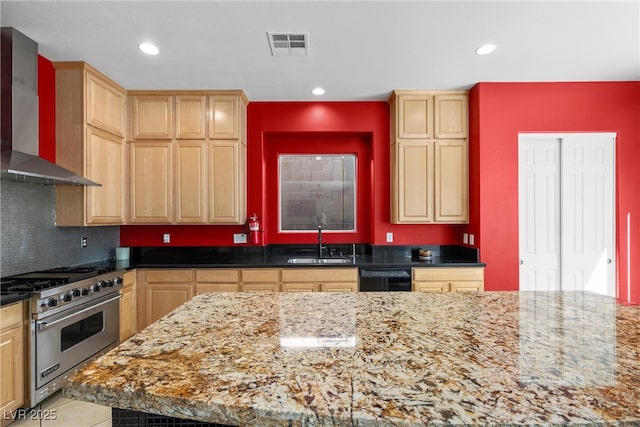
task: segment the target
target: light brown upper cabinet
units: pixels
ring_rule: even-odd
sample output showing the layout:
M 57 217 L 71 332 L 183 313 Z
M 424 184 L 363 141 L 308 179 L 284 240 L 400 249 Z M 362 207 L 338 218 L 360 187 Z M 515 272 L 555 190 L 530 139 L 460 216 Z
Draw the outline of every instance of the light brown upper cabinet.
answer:
M 132 118 L 133 134 L 133 139 L 172 139 L 173 135 L 173 97 L 168 95 L 133 95 L 131 99 L 133 112 Z
M 241 91 L 191 91 L 169 92 L 134 91 L 130 93 L 133 129 L 133 148 L 131 159 L 131 223 L 229 224 L 244 224 L 246 220 L 246 106 L 248 101 Z M 152 114 L 157 114 L 157 121 L 162 122 L 175 117 L 175 136 L 171 137 L 171 132 L 166 133 L 167 158 L 151 147 L 143 148 L 148 142 L 159 144 L 164 138 L 149 140 L 136 131 L 136 124 L 152 122 Z M 152 131 L 150 125 L 145 135 L 159 134 L 159 129 L 171 129 L 171 122 Z M 139 170 L 141 165 L 163 180 L 159 181 Z M 166 175 L 160 172 L 165 164 L 171 168 Z M 154 158 L 161 164 L 156 166 L 147 162 Z
M 56 186 L 56 226 L 117 225 L 124 223 L 127 207 L 125 194 L 127 185 L 126 149 L 124 141 L 125 127 L 125 111 L 126 91 L 88 64 L 81 62 L 53 62 L 56 73 L 56 163 L 61 166 L 100 184 L 102 187 L 66 186 Z
M 438 92 L 434 91 L 395 91 L 389 99 L 391 110 L 391 145 L 390 149 L 391 169 L 391 222 L 399 224 L 406 223 L 422 224 L 435 223 L 468 223 L 468 109 L 467 92 L 457 91 Z

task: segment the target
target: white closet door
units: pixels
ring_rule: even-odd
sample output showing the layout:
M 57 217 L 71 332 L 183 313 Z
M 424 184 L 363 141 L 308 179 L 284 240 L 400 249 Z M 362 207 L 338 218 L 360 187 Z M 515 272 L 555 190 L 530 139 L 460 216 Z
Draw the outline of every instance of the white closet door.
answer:
M 519 213 L 520 235 L 519 243 L 520 263 L 520 290 L 560 290 L 560 144 L 558 138 L 522 138 L 519 143 Z
M 595 134 L 567 136 L 562 139 L 562 244 L 562 288 L 568 290 L 586 290 L 615 297 L 614 226 L 614 138 Z
M 615 297 L 615 181 L 615 134 L 602 134 L 521 134 L 519 138 L 519 220 L 520 290 L 587 290 Z

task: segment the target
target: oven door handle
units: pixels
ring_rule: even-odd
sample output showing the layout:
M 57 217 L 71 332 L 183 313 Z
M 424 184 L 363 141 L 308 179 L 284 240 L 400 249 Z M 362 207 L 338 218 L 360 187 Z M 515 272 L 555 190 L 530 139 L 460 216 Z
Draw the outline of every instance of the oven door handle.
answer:
M 51 322 L 47 322 L 39 321 L 36 322 L 38 326 L 39 330 L 43 330 L 52 326 L 58 323 L 62 322 L 78 315 L 94 309 L 101 306 L 112 302 L 123 297 L 119 294 L 114 297 L 104 301 L 98 304 L 93 305 L 84 309 L 73 313 L 69 315 Z

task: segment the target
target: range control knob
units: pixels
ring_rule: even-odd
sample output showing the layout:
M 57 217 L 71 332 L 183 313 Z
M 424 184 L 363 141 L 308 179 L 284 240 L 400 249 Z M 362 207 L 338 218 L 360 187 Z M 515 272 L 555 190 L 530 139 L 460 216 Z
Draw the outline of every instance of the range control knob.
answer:
M 121 277 L 117 277 L 113 279 L 115 285 L 119 285 L 123 283 L 123 278 Z
M 82 295 L 85 296 L 89 295 L 91 290 L 90 288 L 83 288 L 81 291 Z
M 104 281 L 102 286 L 103 288 L 108 287 L 112 287 L 114 286 L 114 282 L 111 280 L 106 280 Z
M 100 291 L 102 286 L 103 286 L 103 282 L 101 281 L 99 281 L 91 285 L 91 290 L 94 292 L 98 292 Z
M 80 290 L 76 288 L 71 291 L 73 297 L 79 297 L 81 295 L 81 291 Z
M 49 298 L 46 303 L 47 306 L 49 307 L 53 307 L 57 306 L 57 300 L 54 298 Z
M 71 291 L 60 296 L 60 301 L 63 302 L 70 302 L 72 299 L 72 295 Z

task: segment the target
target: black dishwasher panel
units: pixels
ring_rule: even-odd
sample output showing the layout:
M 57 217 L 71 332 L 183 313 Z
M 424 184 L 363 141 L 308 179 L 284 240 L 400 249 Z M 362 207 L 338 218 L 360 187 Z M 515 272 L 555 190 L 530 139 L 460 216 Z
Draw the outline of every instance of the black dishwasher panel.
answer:
M 360 277 L 359 284 L 359 290 L 362 292 L 382 292 L 386 291 L 399 292 L 409 292 L 412 290 L 411 281 L 411 268 L 361 268 L 359 272 Z

